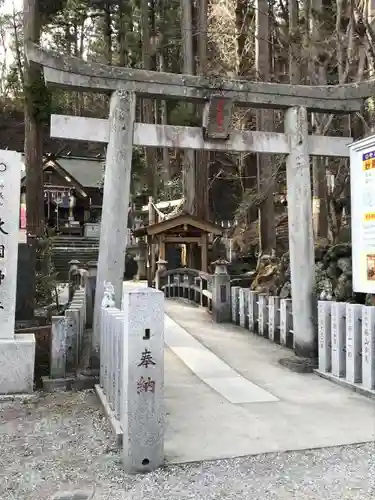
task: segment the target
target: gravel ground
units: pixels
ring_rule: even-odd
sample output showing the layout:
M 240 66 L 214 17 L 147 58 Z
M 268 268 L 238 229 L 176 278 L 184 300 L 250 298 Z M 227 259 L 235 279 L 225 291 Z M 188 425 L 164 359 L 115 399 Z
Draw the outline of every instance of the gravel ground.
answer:
M 311 451 L 272 454 L 211 462 L 170 466 L 148 475 L 128 476 L 122 471 L 120 459 L 108 426 L 92 390 L 79 393 L 38 395 L 30 402 L 20 400 L 0 403 L 0 500 L 47 500 L 59 489 L 95 490 L 94 500 L 177 500 L 181 499 L 282 500 L 374 500 L 375 496 L 375 448 L 374 443 Z

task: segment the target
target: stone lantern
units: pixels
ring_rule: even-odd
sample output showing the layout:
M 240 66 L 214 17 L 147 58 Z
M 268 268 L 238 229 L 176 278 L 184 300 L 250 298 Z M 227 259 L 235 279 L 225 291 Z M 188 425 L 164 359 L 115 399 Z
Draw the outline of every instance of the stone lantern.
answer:
M 227 267 L 229 262 L 223 258 L 220 258 L 213 263 L 215 266 L 215 270 L 212 281 L 212 320 L 218 323 L 229 322 L 231 321 L 231 303 L 230 276 Z

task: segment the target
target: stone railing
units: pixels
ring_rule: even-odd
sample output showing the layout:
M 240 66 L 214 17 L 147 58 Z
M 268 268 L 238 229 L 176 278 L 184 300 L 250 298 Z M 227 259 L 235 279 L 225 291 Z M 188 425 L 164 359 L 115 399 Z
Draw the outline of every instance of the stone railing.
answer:
M 101 309 L 100 338 L 100 381 L 95 389 L 115 434 L 117 445 L 123 448 L 122 459 L 126 472 L 133 473 L 150 471 L 164 464 L 164 410 L 163 406 L 164 376 L 164 295 L 159 291 L 151 288 L 133 289 L 124 288 L 121 311 L 115 307 L 113 286 L 107 283 Z
M 291 348 L 293 347 L 293 330 L 292 303 L 292 299 L 280 299 L 280 297 L 269 296 L 252 291 L 250 289 L 233 286 L 231 289 L 231 316 L 232 322 L 255 333 L 272 341 Z
M 196 303 L 203 307 L 206 307 L 211 313 L 212 309 L 212 275 L 195 269 L 185 268 L 178 268 L 180 269 L 169 270 L 164 272 L 160 281 L 160 288 L 164 293 L 166 298 L 184 298 Z
M 319 368 L 316 372 L 320 375 L 367 394 L 375 395 L 375 307 L 356 304 L 326 301 L 318 301 Z

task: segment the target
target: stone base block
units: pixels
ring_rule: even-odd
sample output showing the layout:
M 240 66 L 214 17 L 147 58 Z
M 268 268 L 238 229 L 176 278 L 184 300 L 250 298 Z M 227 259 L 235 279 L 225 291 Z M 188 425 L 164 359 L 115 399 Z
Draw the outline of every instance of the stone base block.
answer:
M 318 366 L 318 360 L 315 358 L 301 358 L 297 357 L 283 358 L 279 359 L 279 364 L 289 369 L 294 372 L 299 373 L 312 373 Z
M 59 378 L 41 377 L 43 391 L 48 392 L 71 391 L 74 382 L 74 378 L 72 377 Z
M 120 422 L 116 418 L 113 412 L 108 403 L 105 395 L 102 389 L 98 383 L 95 387 L 95 391 L 100 402 L 103 408 L 105 414 L 108 420 L 114 436 L 115 437 L 115 441 L 117 448 L 121 449 L 123 442 L 123 431 Z
M 313 372 L 321 377 L 334 383 L 338 385 L 349 389 L 360 394 L 369 398 L 375 400 L 375 390 L 368 389 L 364 387 L 361 383 L 352 383 L 342 378 L 337 377 L 331 373 L 323 372 L 317 369 Z
M 70 376 L 63 378 L 58 378 L 42 377 L 42 383 L 43 391 L 47 392 L 70 391 L 74 391 L 76 392 L 89 389 L 93 389 L 95 385 L 99 382 L 99 377 L 97 376 L 81 374 L 77 374 L 76 376 Z
M 13 394 L 25 394 L 33 392 L 34 382 L 35 350 L 35 338 L 34 334 L 16 334 L 13 339 L 0 339 L 0 394 L 4 395 Z

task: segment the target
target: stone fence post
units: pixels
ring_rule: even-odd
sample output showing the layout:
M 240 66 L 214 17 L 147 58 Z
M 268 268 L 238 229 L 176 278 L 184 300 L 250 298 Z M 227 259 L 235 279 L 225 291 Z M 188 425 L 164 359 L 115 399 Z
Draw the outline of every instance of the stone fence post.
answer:
M 155 275 L 155 288 L 160 291 L 163 284 L 162 282 L 162 278 L 164 277 L 167 270 L 166 267 L 167 261 L 162 259 L 160 259 L 156 262 L 157 266 L 157 269 Z
M 96 261 L 91 261 L 87 263 L 87 272 L 85 289 L 86 291 L 86 322 L 87 328 L 92 328 L 93 324 L 95 296 L 96 281 L 97 273 L 97 267 L 98 265 Z
M 227 267 L 229 263 L 224 259 L 219 259 L 213 263 L 215 266 L 215 270 L 212 281 L 212 320 L 218 323 L 229 322 L 231 321 L 231 302 L 230 279 L 230 275 L 228 274 Z
M 141 238 L 138 243 L 138 247 L 137 252 L 135 259 L 137 263 L 138 268 L 136 278 L 138 280 L 142 280 L 146 279 L 147 275 L 146 263 L 147 261 L 147 246 L 143 238 Z
M 80 287 L 81 283 L 81 274 L 79 268 L 80 262 L 77 260 L 71 260 L 69 263 L 70 266 L 68 275 L 69 289 L 69 303 L 73 298 L 73 296 L 76 290 Z

